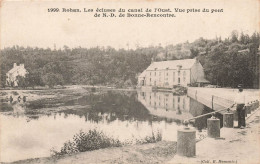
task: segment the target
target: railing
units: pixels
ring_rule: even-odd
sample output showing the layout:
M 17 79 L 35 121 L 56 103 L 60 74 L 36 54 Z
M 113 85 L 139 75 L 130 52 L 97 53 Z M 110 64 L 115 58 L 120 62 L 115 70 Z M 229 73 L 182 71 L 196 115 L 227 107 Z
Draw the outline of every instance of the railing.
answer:
M 186 125 L 192 120 L 193 120 L 206 116 L 210 115 L 214 116 L 216 113 L 227 110 L 227 111 L 231 110 L 228 108 L 224 108 L 226 109 L 220 109 L 222 110 L 215 111 L 208 113 L 198 116 L 188 119 L 184 120 L 183 123 L 185 125 Z
M 210 115 L 214 116 L 216 113 L 220 113 L 221 111 L 225 111 L 225 109 L 228 113 L 230 111 L 230 107 L 231 109 L 233 105 L 228 108 L 226 108 L 219 110 L 215 111 L 201 115 L 188 119 L 184 120 L 183 123 L 185 125 L 186 125 L 192 120 L 193 120 L 206 116 Z M 248 110 L 254 110 L 258 108 L 259 106 L 259 101 L 257 100 L 253 101 L 247 103 L 248 108 L 252 108 L 250 109 Z

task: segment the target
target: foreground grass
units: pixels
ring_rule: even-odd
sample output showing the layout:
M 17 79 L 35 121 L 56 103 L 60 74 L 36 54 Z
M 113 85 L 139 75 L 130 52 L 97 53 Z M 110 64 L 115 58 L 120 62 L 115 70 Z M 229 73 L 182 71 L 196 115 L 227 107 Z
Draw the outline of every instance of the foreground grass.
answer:
M 75 135 L 74 136 L 72 141 L 68 141 L 64 143 L 63 147 L 58 151 L 57 151 L 53 149 L 51 151 L 52 156 L 61 156 L 67 154 L 74 154 L 80 152 L 91 151 L 105 148 L 114 147 L 120 147 L 125 145 L 138 144 L 154 143 L 158 142 L 162 140 L 162 136 L 160 132 L 156 133 L 152 132 L 151 136 L 146 136 L 145 138 L 141 139 L 136 139 L 134 142 L 133 140 L 125 142 L 122 142 L 117 139 L 108 136 L 104 133 L 101 131 L 96 130 L 98 129 L 92 129 L 94 130 L 90 130 L 86 133 L 81 130 L 80 132 Z

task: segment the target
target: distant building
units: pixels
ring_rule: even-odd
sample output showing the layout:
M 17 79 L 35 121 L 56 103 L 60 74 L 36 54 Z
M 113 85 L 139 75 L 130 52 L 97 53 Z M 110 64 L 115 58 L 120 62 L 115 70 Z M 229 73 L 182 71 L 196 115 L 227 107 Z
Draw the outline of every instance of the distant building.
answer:
M 204 70 L 200 62 L 195 58 L 195 59 L 174 60 L 166 61 L 155 62 L 151 63 L 151 65 L 138 76 L 138 85 L 141 86 L 154 86 L 158 87 L 171 88 L 176 85 L 185 86 L 196 83 L 200 85 L 204 83 L 208 83 L 210 82 L 206 80 L 204 76 Z
M 13 65 L 13 68 L 6 73 L 6 85 L 9 86 L 18 86 L 18 82 L 17 77 L 20 76 L 25 77 L 25 75 L 29 72 L 24 68 L 24 64 L 17 65 L 15 62 Z

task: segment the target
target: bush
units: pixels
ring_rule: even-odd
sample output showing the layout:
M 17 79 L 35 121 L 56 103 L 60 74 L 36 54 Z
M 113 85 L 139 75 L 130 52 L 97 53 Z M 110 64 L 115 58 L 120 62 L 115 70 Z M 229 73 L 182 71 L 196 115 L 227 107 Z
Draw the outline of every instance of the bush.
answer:
M 129 145 L 134 143 L 135 142 L 131 141 L 122 142 L 117 139 L 114 139 L 106 135 L 101 131 L 99 131 L 95 129 L 91 130 L 90 130 L 86 133 L 82 131 L 82 130 L 73 137 L 73 141 L 66 141 L 60 151 L 57 151 L 52 148 L 51 151 L 52 156 L 59 156 L 67 154 L 73 154 L 78 152 L 82 152 L 95 150 L 104 148 L 113 147 L 120 147 L 124 145 Z M 155 143 L 162 140 L 162 135 L 158 130 L 157 133 L 152 132 L 152 136 L 148 136 L 143 139 L 136 139 L 136 143 L 138 144 Z
M 117 147 L 122 146 L 122 144 L 118 139 L 114 139 L 107 136 L 102 132 L 100 132 L 95 129 L 93 130 L 89 130 L 88 133 L 86 133 L 81 130 L 78 134 L 74 135 L 73 140 L 74 141 L 67 141 L 64 145 L 59 152 L 56 151 L 52 149 L 52 154 L 56 156 L 58 155 L 58 156 L 66 154 L 70 154 L 78 152 L 82 152 L 95 150 L 103 148 L 112 147 Z

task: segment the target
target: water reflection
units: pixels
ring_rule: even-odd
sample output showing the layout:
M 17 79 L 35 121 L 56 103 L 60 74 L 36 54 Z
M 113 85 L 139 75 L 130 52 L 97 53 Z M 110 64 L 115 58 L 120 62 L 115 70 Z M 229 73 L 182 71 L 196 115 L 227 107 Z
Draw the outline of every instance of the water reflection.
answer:
M 174 95 L 173 93 L 169 92 L 159 92 L 139 91 L 138 94 L 138 100 L 145 106 L 147 110 L 149 110 L 150 114 L 160 117 L 168 118 L 176 120 L 183 120 L 188 119 L 204 114 L 214 111 L 197 101 L 191 98 L 186 95 Z M 196 128 L 200 130 L 206 128 L 206 123 L 207 118 L 212 117 L 209 115 L 196 120 L 195 119 L 193 124 Z
M 200 115 L 212 111 L 200 103 L 185 95 L 181 96 L 176 96 L 171 93 L 161 92 L 144 92 L 140 91 L 136 92 L 103 91 L 74 99 L 65 101 L 59 100 L 60 107 L 72 107 L 65 110 L 56 111 L 46 114 L 38 114 L 34 111 L 27 111 L 29 110 L 14 106 L 11 116 L 3 113 L 0 120 L 2 129 L 1 138 L 1 156 L 4 161 L 13 161 L 22 159 L 49 156 L 51 147 L 59 149 L 65 141 L 73 138 L 73 135 L 81 130 L 86 131 L 95 128 L 102 130 L 109 135 L 119 139 L 120 141 L 130 140 L 134 138 L 142 138 L 158 130 L 162 133 L 163 140 L 167 140 L 176 141 L 177 131 L 179 127 L 181 120 Z M 206 121 L 207 117 L 197 120 L 193 123 L 198 129 L 202 129 L 206 127 Z M 53 105 L 56 109 L 57 104 Z

